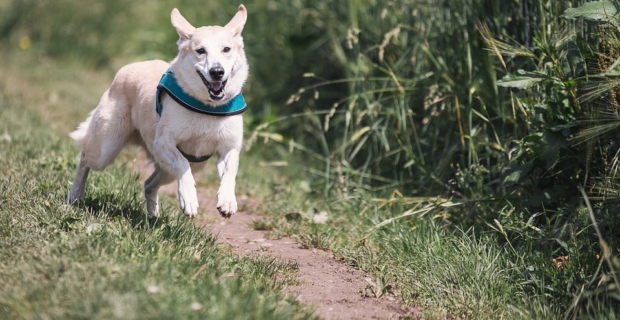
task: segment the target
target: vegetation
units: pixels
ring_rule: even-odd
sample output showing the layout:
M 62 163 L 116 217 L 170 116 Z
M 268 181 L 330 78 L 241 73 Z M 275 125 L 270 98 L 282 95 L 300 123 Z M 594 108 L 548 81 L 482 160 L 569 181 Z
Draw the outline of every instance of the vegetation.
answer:
M 347 218 L 340 226 L 336 221 L 322 232 L 333 237 L 356 228 L 337 245 L 332 245 L 351 263 L 376 272 L 380 283 L 400 283 L 403 298 L 433 305 L 433 309 L 473 318 L 514 317 L 615 317 L 617 254 L 615 175 L 617 155 L 615 85 L 617 30 L 615 1 L 599 1 L 574 10 L 584 2 L 525 1 L 501 6 L 499 1 L 438 1 L 436 6 L 414 5 L 414 0 L 357 6 L 349 2 L 343 11 L 332 9 L 319 17 L 331 16 L 330 21 L 348 21 L 338 32 L 327 32 L 341 67 L 344 88 L 333 85 L 331 78 L 293 94 L 289 102 L 304 109 L 303 119 L 311 120 L 297 125 L 296 116 L 282 118 L 305 130 L 298 132 L 282 127 L 291 137 L 282 141 L 320 160 L 323 193 L 338 198 L 328 206 L 333 215 Z M 265 132 L 280 122 L 257 127 L 256 135 L 270 136 Z M 314 225 L 301 233 L 320 236 Z M 437 241 L 423 242 L 432 228 Z M 460 271 L 477 270 L 472 281 Z M 481 252 L 488 253 L 492 263 L 484 264 Z M 361 243 L 352 242 L 371 227 Z M 499 269 L 481 271 L 483 265 Z M 481 279 L 480 271 L 492 278 Z M 490 286 L 481 289 L 478 281 Z
M 251 153 L 261 153 L 265 164 L 289 164 L 277 170 L 286 174 L 252 183 L 252 193 L 262 198 L 268 216 L 254 225 L 276 237 L 293 234 L 303 245 L 335 250 L 346 262 L 373 273 L 367 295 L 397 295 L 407 303 L 425 306 L 425 317 L 496 318 L 616 318 L 618 313 L 618 225 L 618 101 L 618 1 L 485 0 L 259 1 L 247 4 L 250 15 L 244 36 L 253 74 L 246 89 L 249 105 L 247 146 Z M 126 61 L 174 57 L 176 34 L 167 21 L 172 2 L 122 1 L 4 1 L 0 1 L 0 36 L 8 48 L 0 54 L 13 57 L 18 50 L 74 68 L 95 68 L 107 78 Z M 238 3 L 186 1 L 179 9 L 194 23 L 222 24 L 232 15 Z M 90 108 L 62 106 L 77 117 L 86 114 Z M 330 218 L 325 224 L 314 223 L 312 218 L 325 210 Z M 27 206 L 2 205 L 9 210 L 26 210 Z M 26 179 L 35 173 L 27 170 L 18 177 Z M 42 115 L 58 120 L 49 109 Z M 113 194 L 121 204 L 123 195 Z M 84 85 L 84 90 L 102 90 Z M 142 226 L 131 232 L 146 232 Z

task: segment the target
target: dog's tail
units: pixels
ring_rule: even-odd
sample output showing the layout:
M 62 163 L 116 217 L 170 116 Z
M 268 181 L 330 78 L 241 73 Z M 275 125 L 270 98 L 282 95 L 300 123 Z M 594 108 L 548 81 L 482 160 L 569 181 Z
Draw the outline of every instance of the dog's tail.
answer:
M 74 131 L 69 134 L 69 135 L 78 145 L 83 147 L 91 121 L 96 110 L 93 110 L 90 114 L 86 120 L 79 124 L 78 128 Z

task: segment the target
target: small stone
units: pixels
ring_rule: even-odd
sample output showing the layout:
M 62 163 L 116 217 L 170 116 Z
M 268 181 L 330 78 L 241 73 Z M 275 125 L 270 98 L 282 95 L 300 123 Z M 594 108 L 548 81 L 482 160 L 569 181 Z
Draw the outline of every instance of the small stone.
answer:
M 321 211 L 321 212 L 315 215 L 314 214 L 313 221 L 314 223 L 319 224 L 325 224 L 328 220 L 328 213 L 325 211 Z

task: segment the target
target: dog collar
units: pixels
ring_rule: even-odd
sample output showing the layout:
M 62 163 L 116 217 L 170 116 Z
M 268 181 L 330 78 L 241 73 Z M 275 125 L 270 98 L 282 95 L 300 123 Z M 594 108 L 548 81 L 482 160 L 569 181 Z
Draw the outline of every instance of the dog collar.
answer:
M 156 96 L 156 111 L 161 116 L 162 110 L 161 97 L 164 92 L 168 94 L 171 98 L 184 107 L 190 110 L 200 113 L 213 116 L 230 116 L 240 114 L 247 110 L 247 105 L 242 94 L 240 93 L 227 103 L 223 105 L 215 106 L 207 104 L 186 93 L 178 83 L 170 67 L 163 75 L 157 87 Z

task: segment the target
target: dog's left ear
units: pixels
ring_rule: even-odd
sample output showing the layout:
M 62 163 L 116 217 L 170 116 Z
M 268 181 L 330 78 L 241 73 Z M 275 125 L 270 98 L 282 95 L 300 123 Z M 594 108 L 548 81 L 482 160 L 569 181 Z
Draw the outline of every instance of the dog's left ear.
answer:
M 225 25 L 225 28 L 229 29 L 233 34 L 234 38 L 240 36 L 247 19 L 247 12 L 245 7 L 242 3 L 238 8 L 238 11 L 228 24 Z

